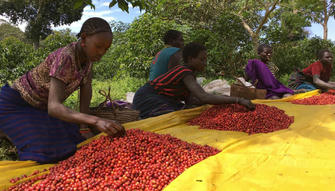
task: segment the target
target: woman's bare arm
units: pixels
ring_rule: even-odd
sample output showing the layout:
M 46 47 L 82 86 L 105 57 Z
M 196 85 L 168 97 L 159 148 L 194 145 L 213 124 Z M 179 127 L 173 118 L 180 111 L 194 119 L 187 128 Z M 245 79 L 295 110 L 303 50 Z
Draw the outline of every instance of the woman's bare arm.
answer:
M 245 106 L 250 109 L 254 109 L 256 107 L 250 101 L 242 98 L 228 96 L 222 95 L 214 95 L 206 93 L 200 85 L 196 82 L 195 78 L 191 75 L 188 75 L 183 78 L 184 85 L 185 84 L 189 91 L 203 103 L 210 104 L 225 104 L 238 103 Z
M 91 83 L 92 79 L 92 70 L 89 74 L 88 78 L 88 82 L 80 86 L 80 112 L 85 113 L 89 113 L 89 106 L 91 101 L 92 95 L 92 87 Z
M 119 133 L 124 136 L 125 132 L 123 126 L 114 121 L 97 117 L 92 115 L 90 115 L 72 110 L 64 106 L 62 103 L 65 98 L 65 84 L 61 80 L 51 77 L 49 93 L 48 104 L 48 112 L 50 116 L 57 118 L 61 120 L 73 123 L 80 124 L 84 124 L 97 127 L 101 131 L 106 133 L 112 135 Z
M 329 89 L 335 89 L 335 84 L 325 82 L 322 80 L 321 80 L 319 75 L 313 75 L 313 83 L 318 86 L 322 88 Z

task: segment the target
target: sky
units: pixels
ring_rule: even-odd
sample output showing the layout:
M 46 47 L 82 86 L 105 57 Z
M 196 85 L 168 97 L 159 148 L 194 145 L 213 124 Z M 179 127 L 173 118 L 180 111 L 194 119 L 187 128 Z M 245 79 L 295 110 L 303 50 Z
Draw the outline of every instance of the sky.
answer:
M 93 4 L 95 5 L 95 9 L 93 9 L 89 6 L 85 7 L 81 20 L 75 22 L 70 25 L 59 26 L 57 27 L 53 27 L 54 30 L 59 30 L 67 28 L 70 28 L 73 33 L 78 33 L 84 21 L 92 17 L 99 17 L 103 18 L 109 22 L 113 20 L 117 21 L 121 21 L 125 23 L 131 23 L 134 19 L 139 17 L 140 15 L 144 13 L 139 10 L 139 8 L 135 8 L 131 7 L 129 9 L 129 13 L 123 11 L 116 6 L 109 8 L 109 4 L 112 0 L 93 0 Z M 311 27 L 306 28 L 310 33 L 310 37 L 319 36 L 321 39 L 323 36 L 323 29 L 321 25 L 313 23 Z M 331 17 L 328 23 L 328 39 L 335 42 L 335 24 L 334 17 Z M 26 26 L 26 23 L 22 23 L 18 25 L 18 26 L 23 32 Z M 1 16 L 0 16 L 0 20 L 1 19 L 9 20 Z

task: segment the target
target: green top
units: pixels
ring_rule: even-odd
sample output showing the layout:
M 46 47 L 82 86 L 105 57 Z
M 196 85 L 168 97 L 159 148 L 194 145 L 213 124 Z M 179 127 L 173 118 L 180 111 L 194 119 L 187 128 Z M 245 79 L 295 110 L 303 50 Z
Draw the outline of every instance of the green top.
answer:
M 179 49 L 180 48 L 172 47 L 168 47 L 161 50 L 161 51 L 157 53 L 152 62 L 150 68 L 149 80 L 151 81 L 155 79 L 157 77 L 167 72 L 168 71 L 168 67 L 169 61 L 171 56 L 176 53 Z

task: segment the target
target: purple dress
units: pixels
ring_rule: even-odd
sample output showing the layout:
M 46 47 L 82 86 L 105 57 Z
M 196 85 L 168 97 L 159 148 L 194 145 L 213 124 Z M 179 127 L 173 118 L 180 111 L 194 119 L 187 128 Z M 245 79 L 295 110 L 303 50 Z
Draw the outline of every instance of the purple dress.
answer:
M 267 93 L 266 98 L 271 98 L 269 97 L 276 96 L 281 97 L 285 94 L 290 93 L 288 94 L 293 94 L 294 92 L 293 91 L 282 84 L 275 78 L 269 69 L 266 64 L 265 64 L 261 61 L 257 59 L 252 59 L 248 61 L 248 64 L 245 69 L 245 72 L 247 76 L 252 82 L 253 84 L 256 80 L 258 81 L 256 87 L 258 89 L 266 89 Z

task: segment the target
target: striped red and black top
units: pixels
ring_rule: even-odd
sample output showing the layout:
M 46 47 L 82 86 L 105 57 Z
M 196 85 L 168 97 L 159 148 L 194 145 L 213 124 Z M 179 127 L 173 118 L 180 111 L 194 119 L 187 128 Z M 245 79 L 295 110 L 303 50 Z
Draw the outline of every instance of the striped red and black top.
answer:
M 193 71 L 187 67 L 186 66 L 178 65 L 171 69 L 167 72 L 159 76 L 150 82 L 150 85 L 156 90 L 158 94 L 165 95 L 180 100 L 185 100 L 189 94 L 189 92 L 187 88 L 184 84 L 182 80 L 186 75 L 190 75 L 194 76 Z

